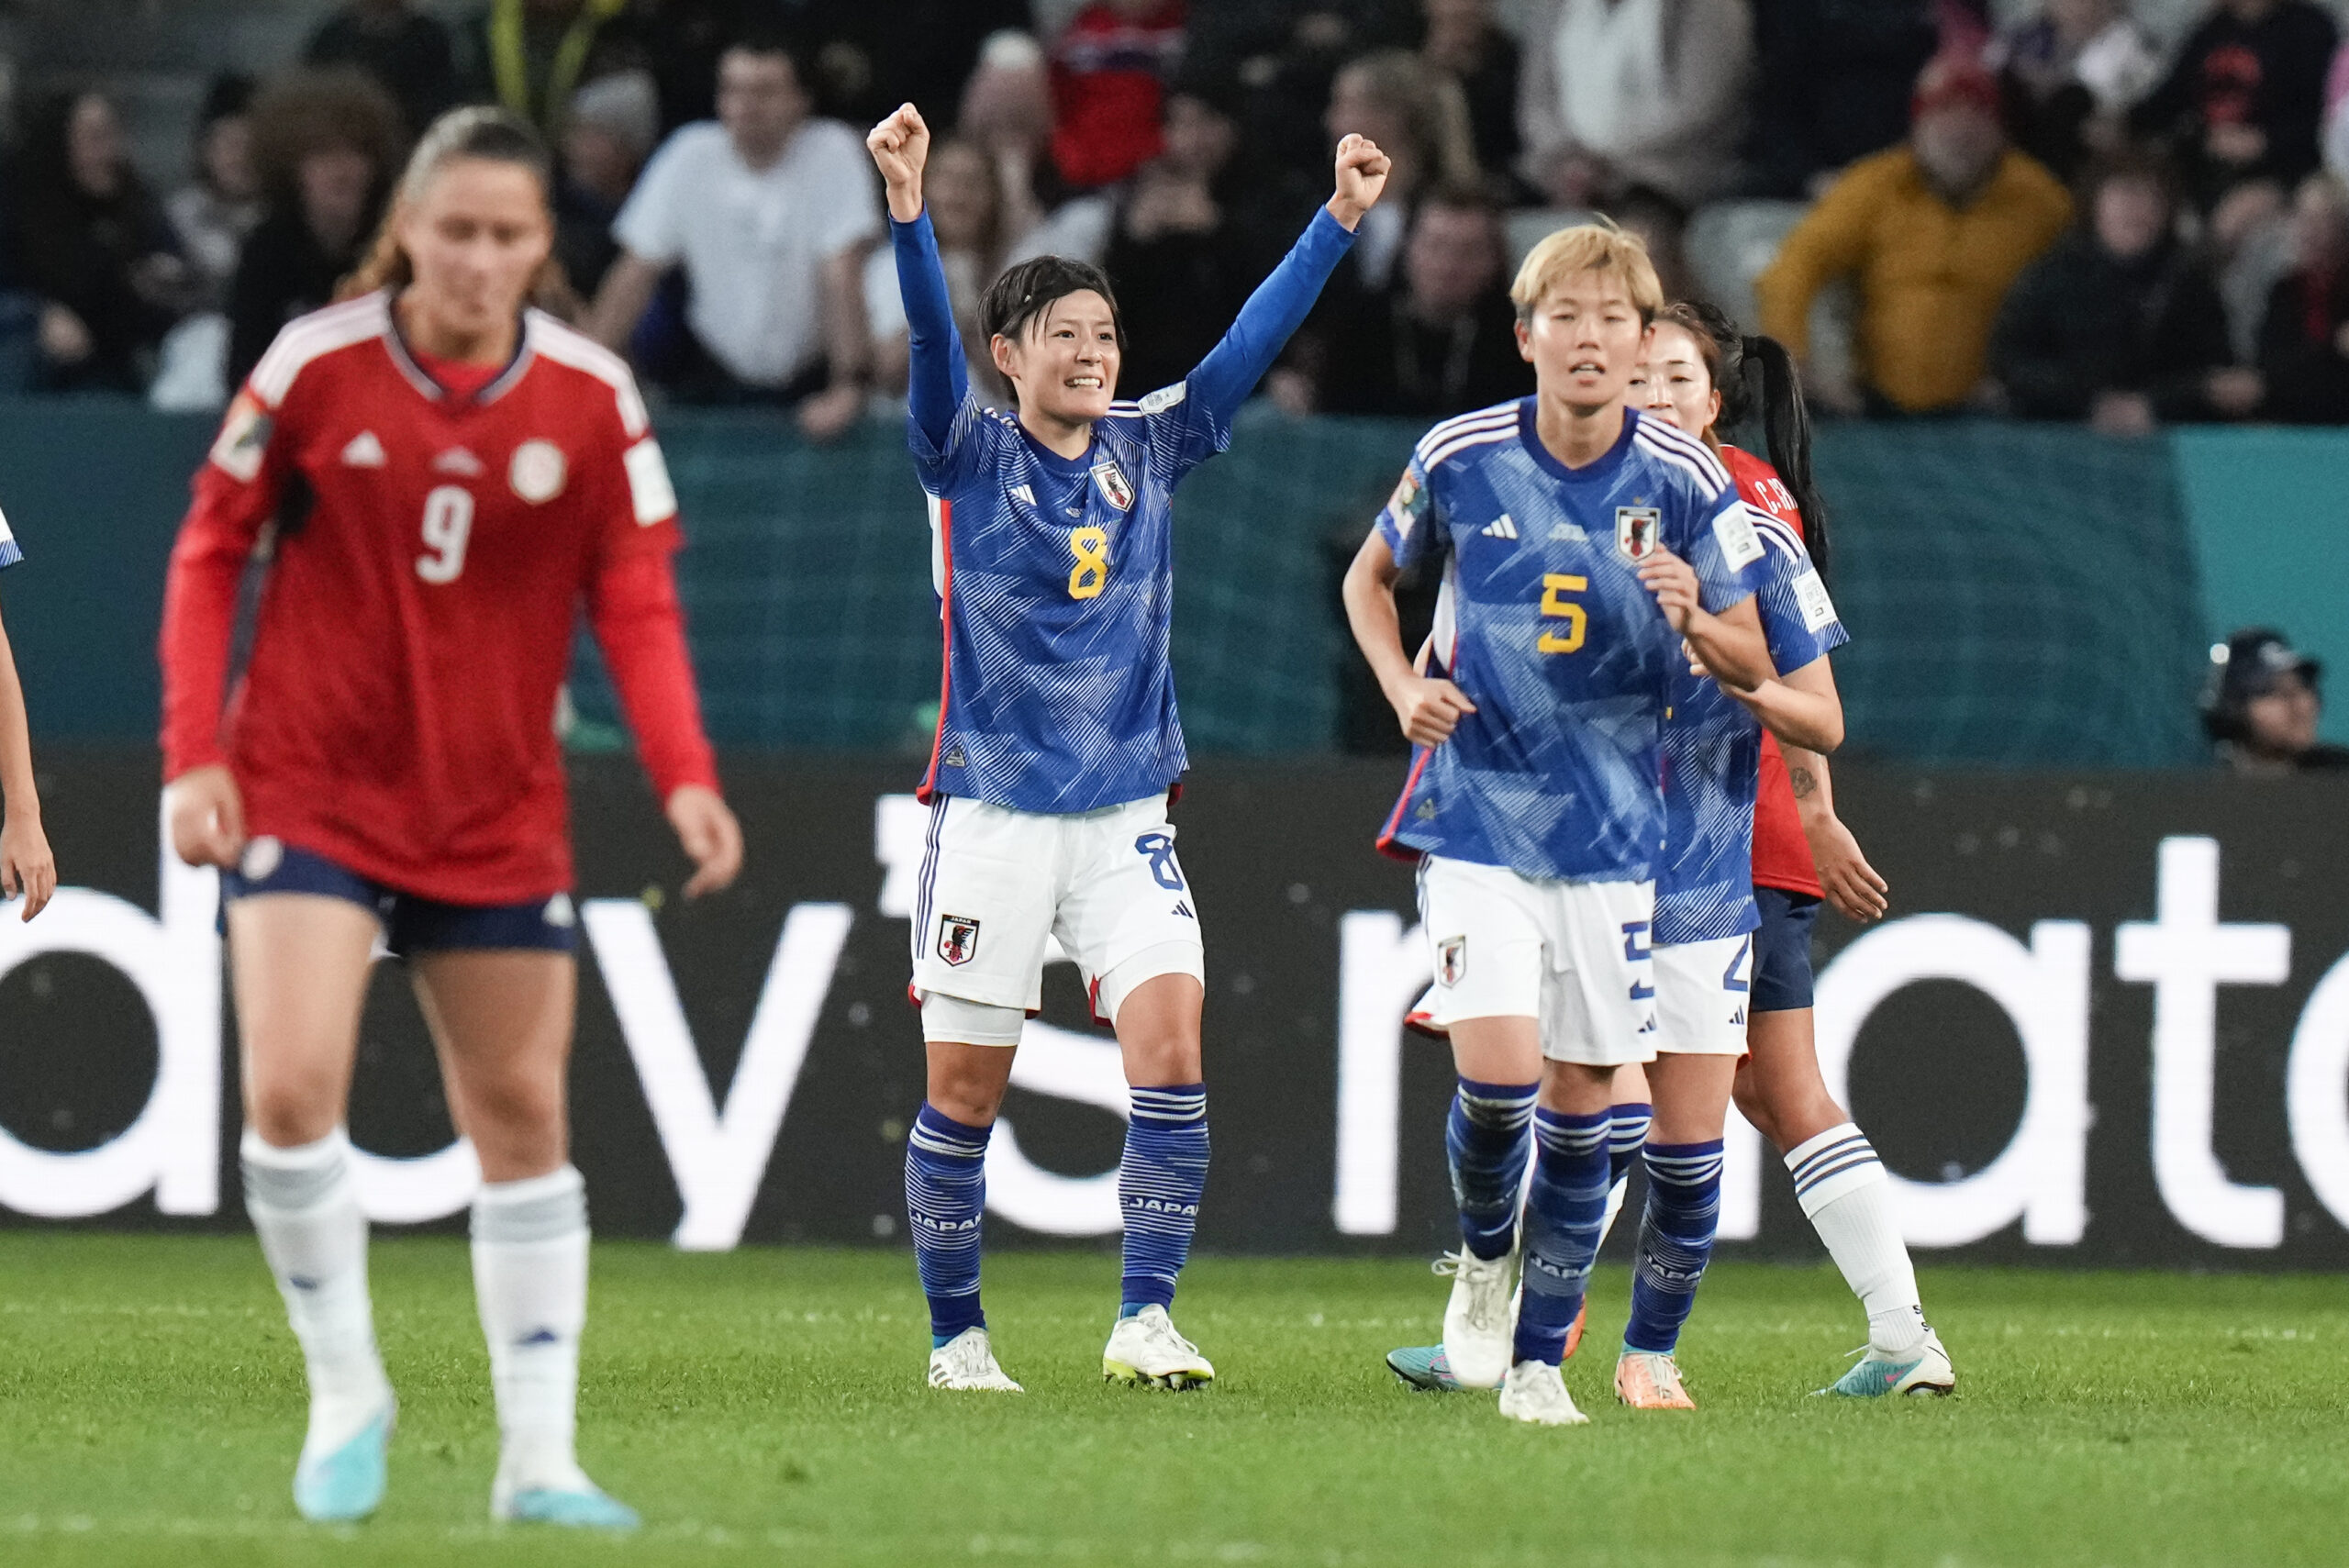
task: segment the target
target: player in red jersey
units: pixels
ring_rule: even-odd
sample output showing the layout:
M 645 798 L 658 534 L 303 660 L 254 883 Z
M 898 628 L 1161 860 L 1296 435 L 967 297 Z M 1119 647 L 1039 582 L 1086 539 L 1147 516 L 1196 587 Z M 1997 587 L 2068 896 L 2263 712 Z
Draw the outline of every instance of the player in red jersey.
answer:
M 619 360 L 525 302 L 553 288 L 549 157 L 534 131 L 501 110 L 462 109 L 442 117 L 417 147 L 373 255 L 339 304 L 287 326 L 231 406 L 173 555 L 161 640 L 170 832 L 184 861 L 221 867 L 231 973 L 242 1040 L 246 1201 L 306 1359 L 312 1407 L 294 1490 L 303 1514 L 317 1520 L 363 1518 L 380 1502 L 395 1404 L 375 1348 L 366 1282 L 366 1235 L 342 1127 L 372 952 L 379 941 L 407 962 L 442 1065 L 452 1121 L 477 1153 L 484 1181 L 472 1218 L 473 1267 L 503 1440 L 491 1510 L 499 1518 L 627 1529 L 636 1516 L 593 1486 L 573 1457 L 578 1342 L 584 1318 L 588 1236 L 582 1178 L 568 1162 L 564 1084 L 576 987 L 566 790 L 553 718 L 583 601 L 669 819 L 696 867 L 686 895 L 727 885 L 740 866 L 741 841 L 702 730 L 670 563 L 679 540 L 674 495 L 632 378 Z M 239 577 L 259 546 L 271 562 L 248 662 L 233 696 L 226 693 Z
M 1774 682 L 1739 695 L 1765 724 L 1753 845 L 1754 890 L 1764 923 L 1754 935 L 1746 1057 L 1739 1065 L 1733 1094 L 1740 1110 L 1780 1151 L 1796 1184 L 1798 1200 L 1870 1317 L 1870 1344 L 1865 1358 L 1832 1386 L 1837 1394 L 1949 1393 L 1954 1373 L 1941 1341 L 1923 1318 L 1912 1266 L 1892 1207 L 1887 1175 L 1868 1140 L 1826 1089 L 1818 1063 L 1812 1007 L 1811 929 L 1823 897 L 1856 922 L 1878 919 L 1888 908 L 1888 889 L 1834 812 L 1826 757 L 1777 740 L 1771 731 Z M 1774 339 L 1741 335 L 1720 311 L 1681 305 L 1660 317 L 1650 359 L 1650 396 L 1681 426 L 1716 446 L 1748 506 L 1805 543 L 1822 579 L 1830 556 L 1824 510 L 1811 482 L 1809 422 L 1792 358 Z M 1714 428 L 1739 420 L 1756 399 L 1773 462 L 1719 442 Z

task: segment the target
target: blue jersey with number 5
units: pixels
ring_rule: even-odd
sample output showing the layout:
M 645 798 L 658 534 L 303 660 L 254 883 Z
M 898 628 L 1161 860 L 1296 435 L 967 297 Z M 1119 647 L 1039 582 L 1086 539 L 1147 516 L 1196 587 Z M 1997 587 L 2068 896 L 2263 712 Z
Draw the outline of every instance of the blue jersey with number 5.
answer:
M 908 439 L 931 515 L 933 571 L 946 645 L 940 723 L 921 795 L 968 795 L 1006 808 L 1072 814 L 1163 794 L 1187 766 L 1171 671 L 1172 492 L 1189 469 L 1230 445 L 1231 417 L 1305 316 L 1353 236 L 1324 211 L 1252 297 L 1218 347 L 1181 383 L 1110 408 L 1081 457 L 1067 459 L 1038 443 L 1011 414 L 982 407 L 971 394 L 928 214 L 891 230 L 911 336 Z
M 1640 882 L 1654 877 L 1665 835 L 1659 742 L 1674 669 L 1684 664 L 1679 639 L 1636 572 L 1660 544 L 1692 565 L 1706 608 L 1725 610 L 1754 591 L 1745 575 L 1765 550 L 1725 471 L 1709 449 L 1669 426 L 1627 411 L 1620 439 L 1598 461 L 1570 470 L 1540 442 L 1531 397 L 1446 421 L 1423 438 L 1377 526 L 1401 566 L 1442 567 L 1434 660 L 1475 706 L 1444 744 L 1416 752 L 1405 790 L 1380 840 L 1381 847 L 1508 867 L 1531 878 Z

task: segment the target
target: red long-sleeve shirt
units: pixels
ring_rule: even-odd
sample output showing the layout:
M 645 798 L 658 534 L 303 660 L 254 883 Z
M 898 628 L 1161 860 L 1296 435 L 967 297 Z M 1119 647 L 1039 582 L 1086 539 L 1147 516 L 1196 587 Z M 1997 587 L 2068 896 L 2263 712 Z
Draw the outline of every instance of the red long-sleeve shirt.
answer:
M 668 475 L 631 377 L 618 359 L 544 315 L 529 315 L 515 361 L 484 383 L 440 364 L 441 381 L 401 341 L 386 295 L 369 295 L 288 326 L 241 391 L 202 471 L 172 560 L 161 637 L 165 777 L 225 762 L 243 793 L 248 830 L 318 852 L 387 885 L 438 900 L 479 905 L 526 902 L 571 886 L 567 794 L 553 716 L 583 600 L 657 792 L 718 782 L 696 701 L 670 560 L 681 541 Z M 239 582 L 257 543 L 273 525 L 271 562 L 248 665 L 234 695 L 227 692 Z

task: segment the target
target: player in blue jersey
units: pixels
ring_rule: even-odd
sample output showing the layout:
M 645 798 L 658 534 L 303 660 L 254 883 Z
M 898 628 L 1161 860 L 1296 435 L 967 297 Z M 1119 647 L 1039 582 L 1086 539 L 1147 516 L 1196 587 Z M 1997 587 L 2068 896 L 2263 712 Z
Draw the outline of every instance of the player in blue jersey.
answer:
M 908 439 L 929 503 L 945 652 L 939 728 L 921 795 L 932 811 L 912 928 L 914 981 L 928 1052 L 928 1096 L 908 1136 L 906 1178 L 909 1220 L 933 1327 L 929 1382 L 939 1388 L 1018 1391 L 993 1354 L 978 1288 L 985 1152 L 1026 1017 L 1037 1009 L 1049 943 L 1079 964 L 1099 1018 L 1115 1026 L 1133 1097 L 1119 1188 L 1125 1231 L 1121 1307 L 1102 1360 L 1106 1378 L 1177 1389 L 1210 1382 L 1214 1368 L 1174 1328 L 1168 1311 L 1196 1224 L 1209 1147 L 1199 1043 L 1204 968 L 1196 898 L 1178 861 L 1166 809 L 1186 763 L 1171 675 L 1171 491 L 1189 469 L 1228 446 L 1232 417 L 1309 308 L 1384 185 L 1389 162 L 1373 143 L 1350 135 L 1337 148 L 1334 195 L 1214 350 L 1183 381 L 1130 403 L 1113 400 L 1124 338 L 1111 287 L 1098 268 L 1048 255 L 1012 267 L 988 289 L 981 309 L 993 361 L 1017 392 L 1016 411 L 986 409 L 973 396 L 920 186 L 930 134 L 910 104 L 877 126 L 867 140 L 885 183 L 911 347 Z
M 1614 1070 L 1655 1054 L 1651 926 L 1665 836 L 1662 746 L 1666 706 L 1689 648 L 1723 679 L 1751 690 L 1773 674 L 1746 573 L 1767 550 L 1717 460 L 1696 440 L 1623 405 L 1663 296 L 1643 245 L 1607 225 L 1553 233 L 1529 254 L 1513 286 L 1521 350 L 1536 368 L 1536 395 L 1440 424 L 1423 439 L 1344 584 L 1351 627 L 1418 751 L 1381 846 L 1422 859 L 1419 896 L 1435 967 L 1434 1023 L 1449 1030 L 1460 1080 L 1446 1133 L 1464 1246 L 1442 1265 L 1455 1276 L 1443 1341 L 1453 1374 L 1469 1386 L 1500 1386 L 1503 1414 L 1542 1425 L 1581 1422 L 1558 1367 L 1586 1289 L 1609 1183 L 1609 1108 Z M 1403 569 L 1441 565 L 1444 590 L 1434 641 L 1440 673 L 1419 673 L 1400 641 L 1392 587 Z M 1522 1308 L 1508 1321 L 1530 1122 L 1534 1166 L 1524 1201 Z
M 30 751 L 28 726 L 21 686 L 5 628 L 0 627 L 0 898 L 22 898 L 21 919 L 29 921 L 47 905 L 55 890 L 54 861 L 42 827 Z M 0 570 L 17 564 L 23 556 L 4 517 L 0 517 Z

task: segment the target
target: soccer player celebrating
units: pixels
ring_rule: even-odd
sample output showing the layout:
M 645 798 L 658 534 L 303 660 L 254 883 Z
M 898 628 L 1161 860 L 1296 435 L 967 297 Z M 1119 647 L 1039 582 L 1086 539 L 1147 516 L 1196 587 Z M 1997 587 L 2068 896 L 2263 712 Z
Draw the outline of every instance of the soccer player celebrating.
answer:
M 1664 835 L 1662 732 L 1684 639 L 1712 672 L 1749 690 L 1773 675 L 1746 573 L 1766 550 L 1717 459 L 1696 439 L 1623 406 L 1663 296 L 1643 245 L 1609 226 L 1585 226 L 1554 233 L 1530 252 L 1513 286 L 1521 350 L 1537 369 L 1534 396 L 1439 424 L 1423 439 L 1343 586 L 1352 629 L 1418 751 L 1381 845 L 1421 858 L 1420 899 L 1436 972 L 1432 1022 L 1449 1031 L 1459 1077 L 1446 1142 L 1463 1232 L 1443 1340 L 1452 1373 L 1467 1386 L 1500 1386 L 1503 1414 L 1543 1425 L 1583 1421 L 1558 1372 L 1569 1329 L 1579 1316 L 1610 1183 L 1609 1108 L 1614 1070 L 1654 1056 L 1651 929 Z M 1403 568 L 1440 560 L 1447 603 L 1434 639 L 1442 674 L 1419 674 L 1400 641 L 1392 586 Z M 1522 1308 L 1508 1319 L 1530 1122 L 1534 1166 L 1524 1201 Z M 1675 1127 L 1669 1113 L 1658 1118 L 1664 1142 L 1698 1143 L 1708 1129 Z
M 933 1334 L 928 1380 L 936 1388 L 1018 1391 L 994 1356 L 979 1295 L 985 1153 L 1026 1016 L 1038 1008 L 1048 940 L 1074 959 L 1089 984 L 1097 1015 L 1115 1027 L 1133 1098 L 1119 1185 L 1125 1227 L 1121 1309 L 1103 1355 L 1106 1378 L 1176 1389 L 1209 1382 L 1213 1366 L 1175 1329 L 1168 1311 L 1195 1228 L 1209 1154 L 1200 1045 L 1204 968 L 1195 898 L 1177 859 L 1166 806 L 1186 764 L 1171 676 L 1171 492 L 1186 472 L 1229 445 L 1231 417 L 1311 306 L 1387 177 L 1387 157 L 1358 135 L 1337 148 L 1334 195 L 1219 344 L 1185 380 L 1132 402 L 1113 401 L 1124 337 L 1110 284 L 1097 267 L 1049 255 L 1014 266 L 990 287 L 981 307 L 992 361 L 1016 391 L 1016 412 L 984 409 L 971 394 L 921 186 L 930 132 L 909 104 L 875 127 L 867 142 L 885 181 L 895 252 L 910 328 L 909 442 L 929 503 L 945 651 L 941 719 L 921 795 L 932 813 L 911 936 L 928 1062 L 927 1099 L 909 1135 L 905 1181 L 909 1218 Z
M 221 866 L 248 1128 L 240 1149 L 247 1204 L 306 1360 L 312 1405 L 293 1491 L 302 1514 L 318 1521 L 361 1518 L 380 1503 L 395 1405 L 373 1340 L 362 1217 L 342 1126 L 372 951 L 379 941 L 407 962 L 442 1065 L 453 1123 L 477 1152 L 484 1180 L 472 1217 L 473 1272 L 503 1440 L 490 1506 L 497 1518 L 624 1529 L 636 1516 L 592 1485 L 573 1455 L 578 1346 L 585 1312 L 589 1235 L 582 1179 L 568 1161 L 564 1084 L 573 1012 L 575 928 L 564 776 L 552 721 L 583 599 L 670 821 L 696 868 L 687 896 L 728 884 L 742 852 L 702 730 L 669 560 L 679 542 L 674 496 L 639 394 L 622 361 L 526 303 L 551 287 L 550 158 L 534 130 L 506 112 L 474 107 L 443 116 L 417 146 L 373 253 L 339 304 L 286 327 L 231 406 L 173 555 L 161 641 L 170 832 L 184 861 Z M 265 535 L 273 560 L 243 680 L 222 717 L 239 576 Z
M 0 898 L 23 898 L 21 919 L 30 921 L 49 902 L 57 884 L 54 860 L 43 830 L 29 743 L 29 731 L 21 684 L 4 627 L 0 627 Z M 4 516 L 0 516 L 0 571 L 17 563 L 23 557 Z

